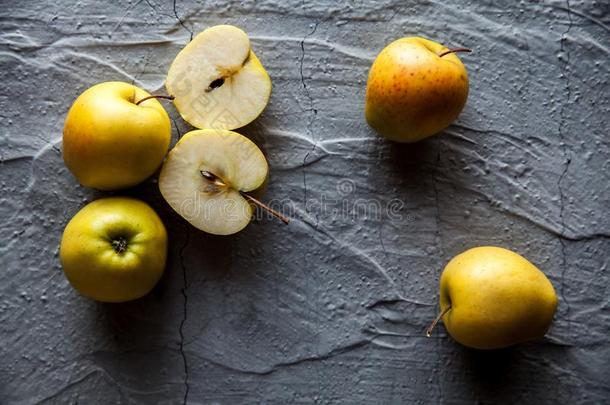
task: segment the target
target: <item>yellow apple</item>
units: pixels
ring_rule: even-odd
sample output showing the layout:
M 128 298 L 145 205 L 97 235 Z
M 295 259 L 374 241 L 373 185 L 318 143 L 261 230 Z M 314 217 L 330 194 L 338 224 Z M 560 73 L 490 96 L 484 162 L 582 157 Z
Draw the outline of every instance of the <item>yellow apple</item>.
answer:
M 440 279 L 440 303 L 443 322 L 449 333 L 454 339 L 466 346 L 479 349 L 492 349 L 505 347 L 534 339 L 542 338 L 551 324 L 557 305 L 557 298 L 553 286 L 544 274 L 530 262 L 518 254 L 503 248 L 487 246 L 470 249 L 456 256 L 446 266 Z
M 447 127 L 458 117 L 467 100 L 469 84 L 466 69 L 455 52 L 468 50 L 462 48 L 451 50 L 438 43 L 419 37 L 409 37 L 395 40 L 382 50 L 375 60 L 370 70 L 367 83 L 365 105 L 365 116 L 370 126 L 383 136 L 391 140 L 401 142 L 415 142 L 435 134 Z
M 269 101 L 272 85 L 268 74 L 252 49 L 248 35 L 239 28 L 229 25 L 218 25 L 207 29 L 196 36 L 176 57 L 169 69 L 166 82 L 166 89 L 174 98 L 174 104 L 185 121 L 198 128 L 233 129 L 245 126 L 259 116 Z
M 171 135 L 170 120 L 165 110 L 156 99 L 149 99 L 137 105 L 139 101 L 150 95 L 147 92 L 131 84 L 120 82 L 105 82 L 93 86 L 80 95 L 69 110 L 65 123 L 63 135 L 63 156 L 66 165 L 82 185 L 103 190 L 119 189 L 136 185 L 151 176 L 161 164 L 169 146 Z
M 229 235 L 238 232 L 251 222 L 255 204 L 287 223 L 287 218 L 258 201 L 252 194 L 264 187 L 268 174 L 268 163 L 261 150 L 250 140 L 244 136 L 233 131 L 217 129 L 194 130 L 185 134 L 170 152 L 162 168 L 159 178 L 159 186 L 162 196 L 175 211 L 197 228 L 209 233 L 219 235 Z
M 60 258 L 64 272 L 71 285 L 81 294 L 93 299 L 106 302 L 121 302 L 136 299 L 145 295 L 153 288 L 160 278 L 164 270 L 167 252 L 167 236 L 165 228 L 161 220 L 152 208 L 143 202 L 132 198 L 120 197 L 112 197 L 97 200 L 88 204 L 70 220 L 63 233 L 60 248 Z

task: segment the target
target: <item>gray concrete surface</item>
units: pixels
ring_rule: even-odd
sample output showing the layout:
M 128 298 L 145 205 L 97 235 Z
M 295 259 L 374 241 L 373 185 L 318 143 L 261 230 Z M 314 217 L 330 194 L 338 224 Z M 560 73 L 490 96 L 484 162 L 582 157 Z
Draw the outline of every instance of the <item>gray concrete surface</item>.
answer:
M 162 404 L 321 403 L 447 403 L 610 404 L 610 242 L 608 58 L 610 7 L 607 1 L 370 1 L 185 1 L 136 0 L 107 3 L 90 0 L 42 2 L 3 2 L 0 11 L 0 157 L 0 253 L 0 403 Z M 95 303 L 77 295 L 64 279 L 58 259 L 58 245 L 64 225 L 85 203 L 105 194 L 80 187 L 61 162 L 61 132 L 66 111 L 79 93 L 99 81 L 120 80 L 161 92 L 169 63 L 193 34 L 218 23 L 238 24 L 251 35 L 253 46 L 274 81 L 271 103 L 259 119 L 242 130 L 267 153 L 272 172 L 265 200 L 284 200 L 294 219 L 288 227 L 264 217 L 233 237 L 213 237 L 195 230 L 173 213 L 160 196 L 154 178 L 126 193 L 147 200 L 161 215 L 172 239 L 165 277 L 153 293 L 137 302 L 115 305 Z M 441 327 L 427 340 L 423 331 L 436 312 L 438 276 L 446 263 L 456 253 L 480 244 L 502 245 L 523 254 L 547 274 L 561 297 L 554 325 L 544 340 L 496 352 L 476 352 L 458 346 Z M 415 145 L 396 145 L 378 138 L 367 126 L 362 115 L 367 70 L 375 56 L 391 39 L 419 34 L 452 46 L 471 46 L 476 52 L 462 57 L 470 73 L 471 93 L 460 119 L 441 135 Z M 188 129 L 171 104 L 165 104 L 174 122 L 173 143 Z M 369 210 L 352 210 L 364 201 Z

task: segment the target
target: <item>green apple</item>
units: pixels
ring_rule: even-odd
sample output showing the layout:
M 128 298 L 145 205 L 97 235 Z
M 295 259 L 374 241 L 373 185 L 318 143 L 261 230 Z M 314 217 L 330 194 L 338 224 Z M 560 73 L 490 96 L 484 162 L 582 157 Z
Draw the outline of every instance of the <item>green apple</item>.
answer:
M 253 212 L 253 204 L 265 209 L 287 223 L 287 219 L 280 214 L 266 206 L 251 195 L 262 188 L 268 175 L 268 165 L 265 157 L 258 147 L 247 138 L 235 132 L 217 129 L 193 130 L 184 135 L 170 152 L 162 168 L 159 180 L 159 187 L 162 195 L 172 208 L 195 227 L 209 233 L 219 235 L 229 235 L 242 230 L 251 220 Z
M 111 197 L 93 201 L 80 210 L 69 222 L 64 231 L 60 247 L 60 258 L 65 275 L 72 286 L 83 295 L 96 300 L 107 302 L 121 302 L 136 299 L 148 293 L 159 280 L 164 270 L 167 252 L 167 236 L 165 228 L 161 220 L 152 208 L 143 202 L 132 198 L 120 197 Z
M 551 324 L 557 305 L 557 297 L 553 286 L 544 274 L 530 262 L 518 254 L 499 247 L 484 246 L 468 250 L 454 257 L 446 266 L 441 276 L 440 285 L 440 299 L 441 313 L 428 330 L 428 336 L 436 323 L 441 318 L 450 335 L 457 341 L 466 346 L 479 349 L 496 349 L 543 337 Z
M 368 75 L 365 102 L 365 116 L 370 126 L 383 136 L 391 140 L 401 142 L 415 142 L 435 134 L 447 127 L 458 117 L 467 100 L 469 85 L 467 71 L 455 52 L 470 50 L 461 48 L 451 50 L 438 43 L 419 37 L 408 37 L 394 41 L 382 50 L 375 60 Z
M 271 81 L 265 69 L 252 50 L 248 35 L 239 28 L 228 25 L 219 25 L 207 29 L 196 36 L 177 56 L 169 69 L 166 81 L 166 89 L 174 98 L 174 104 L 181 115 L 188 123 L 198 128 L 235 129 L 246 125 L 259 116 L 268 103 L 271 92 Z
M 63 156 L 66 165 L 82 185 L 103 190 L 114 190 L 136 185 L 151 176 L 161 164 L 169 146 L 171 135 L 170 120 L 165 110 L 156 99 L 148 99 L 139 103 L 150 94 L 131 84 L 120 82 L 104 82 L 89 88 L 78 97 L 68 112 L 63 133 Z

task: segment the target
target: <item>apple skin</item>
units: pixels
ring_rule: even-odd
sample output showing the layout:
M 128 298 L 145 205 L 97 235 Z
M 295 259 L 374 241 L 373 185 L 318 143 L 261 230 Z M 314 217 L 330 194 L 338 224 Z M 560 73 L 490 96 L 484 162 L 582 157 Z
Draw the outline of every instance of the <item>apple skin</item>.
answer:
M 165 267 L 167 252 L 167 233 L 162 221 L 152 208 L 140 200 L 124 197 L 111 197 L 93 201 L 80 210 L 69 222 L 64 231 L 60 247 L 60 259 L 65 274 L 71 285 L 81 294 L 95 300 L 106 302 L 122 302 L 140 298 L 149 292 L 160 279 Z M 124 238 L 126 246 L 124 253 L 118 253 L 112 243 L 120 237 Z
M 415 142 L 440 132 L 451 124 L 459 115 L 466 103 L 469 86 L 467 71 L 456 54 L 452 53 L 439 57 L 442 52 L 449 49 L 440 44 L 420 37 L 408 37 L 394 41 L 382 50 L 373 63 L 368 77 L 365 101 L 365 114 L 367 121 L 379 134 L 393 141 L 410 143 Z
M 470 249 L 454 257 L 446 266 L 440 279 L 440 298 L 441 312 L 451 305 L 451 309 L 443 316 L 443 322 L 450 335 L 461 344 L 475 349 L 497 349 L 543 337 L 551 324 L 557 305 L 557 297 L 553 286 L 544 274 L 530 262 L 518 254 L 503 248 L 487 246 Z
M 169 117 L 160 103 L 155 99 L 150 99 L 138 105 L 134 103 L 150 94 L 145 91 L 128 83 L 118 82 L 105 82 L 93 86 L 80 95 L 69 110 L 65 123 L 63 135 L 63 155 L 65 164 L 82 185 L 102 190 L 113 190 L 134 186 L 151 176 L 161 164 L 168 149 L 171 137 L 171 129 Z

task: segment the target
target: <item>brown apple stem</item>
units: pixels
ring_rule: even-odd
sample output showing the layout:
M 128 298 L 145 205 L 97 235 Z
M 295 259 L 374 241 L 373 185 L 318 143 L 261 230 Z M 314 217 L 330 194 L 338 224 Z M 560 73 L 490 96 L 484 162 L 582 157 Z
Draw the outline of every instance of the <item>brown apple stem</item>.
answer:
M 277 218 L 286 224 L 290 223 L 289 222 L 289 219 L 275 210 L 260 201 L 253 197 L 245 193 L 240 191 L 240 194 L 245 198 L 259 207 L 263 209 Z
M 437 324 L 442 318 L 445 314 L 446 314 L 451 310 L 451 306 L 449 306 L 444 310 L 434 319 L 430 325 L 426 330 L 426 336 L 429 337 L 431 336 L 433 330 Z
M 439 57 L 443 57 L 444 56 L 451 53 L 466 52 L 472 52 L 472 50 L 468 48 L 452 48 L 454 49 L 449 49 L 446 51 L 445 51 L 438 55 Z
M 240 191 L 239 192 L 242 196 L 260 208 L 266 211 L 274 216 L 286 224 L 289 224 L 289 219 L 275 210 L 263 203 L 257 199 L 244 192 Z M 227 186 L 219 177 L 212 173 L 208 171 L 202 170 L 200 172 L 202 176 L 211 182 L 218 186 Z
M 175 97 L 171 95 L 152 95 L 145 97 L 134 104 L 138 105 L 143 102 L 149 99 L 155 98 L 157 99 L 161 99 L 174 100 Z

